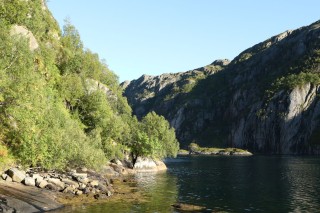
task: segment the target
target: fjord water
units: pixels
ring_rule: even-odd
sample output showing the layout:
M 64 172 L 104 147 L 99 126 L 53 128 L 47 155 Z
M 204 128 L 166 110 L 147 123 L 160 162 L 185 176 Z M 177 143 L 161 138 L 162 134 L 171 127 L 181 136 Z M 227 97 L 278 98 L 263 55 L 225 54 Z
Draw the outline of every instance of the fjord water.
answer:
M 280 156 L 223 157 L 209 156 L 181 156 L 175 159 L 170 159 L 166 161 L 168 168 L 167 173 L 157 174 L 141 174 L 136 176 L 136 190 L 141 191 L 142 195 L 133 202 L 120 201 L 74 209 L 71 212 L 180 212 L 171 208 L 171 204 L 178 202 L 203 206 L 207 208 L 206 212 L 320 212 L 320 158 L 314 157 Z

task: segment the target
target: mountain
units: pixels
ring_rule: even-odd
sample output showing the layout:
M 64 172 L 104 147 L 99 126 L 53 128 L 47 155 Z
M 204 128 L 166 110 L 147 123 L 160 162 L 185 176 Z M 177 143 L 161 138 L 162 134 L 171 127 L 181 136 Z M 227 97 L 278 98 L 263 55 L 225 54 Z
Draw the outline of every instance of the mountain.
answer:
M 202 146 L 235 147 L 247 149 L 254 152 L 278 154 L 320 154 L 320 104 L 319 100 L 320 72 L 320 20 L 308 26 L 279 34 L 244 51 L 229 63 L 225 60 L 219 60 L 210 65 L 183 73 L 165 74 L 158 76 L 149 76 L 145 75 L 136 80 L 123 83 L 124 93 L 135 114 L 140 117 L 151 111 L 158 113 L 167 118 L 175 129 L 182 148 L 186 148 L 190 142 L 195 142 Z

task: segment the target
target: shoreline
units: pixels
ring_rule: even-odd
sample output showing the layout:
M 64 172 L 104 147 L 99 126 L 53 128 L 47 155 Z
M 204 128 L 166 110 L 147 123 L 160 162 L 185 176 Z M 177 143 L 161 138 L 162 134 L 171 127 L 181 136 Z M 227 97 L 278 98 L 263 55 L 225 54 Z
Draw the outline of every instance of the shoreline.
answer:
M 130 168 L 126 167 L 119 161 L 113 163 L 111 162 L 103 168 L 101 172 L 95 172 L 86 168 L 75 170 L 71 172 L 46 172 L 42 171 L 30 172 L 31 169 L 24 171 L 13 168 L 6 170 L 0 177 L 0 209 L 4 212 L 44 212 L 51 211 L 64 212 L 64 208 L 80 205 L 92 205 L 120 200 L 135 200 L 139 192 L 133 189 L 132 185 L 135 185 L 134 175 L 138 173 L 154 173 L 166 171 L 168 169 L 162 161 L 156 161 L 148 159 L 141 159 L 135 168 Z M 14 170 L 19 175 L 20 173 L 24 174 L 23 180 L 17 180 L 10 170 Z M 39 185 L 42 180 L 48 185 L 42 187 Z M 29 179 L 33 180 L 33 184 L 28 185 Z

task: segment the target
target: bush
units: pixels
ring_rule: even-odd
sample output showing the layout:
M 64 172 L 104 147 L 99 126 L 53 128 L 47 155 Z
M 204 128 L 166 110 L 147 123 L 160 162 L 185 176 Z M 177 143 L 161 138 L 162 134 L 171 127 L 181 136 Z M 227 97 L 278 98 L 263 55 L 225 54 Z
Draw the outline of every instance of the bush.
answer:
M 188 149 L 190 152 L 194 152 L 199 151 L 199 147 L 200 149 L 199 145 L 193 142 L 194 143 L 190 143 L 188 147 Z

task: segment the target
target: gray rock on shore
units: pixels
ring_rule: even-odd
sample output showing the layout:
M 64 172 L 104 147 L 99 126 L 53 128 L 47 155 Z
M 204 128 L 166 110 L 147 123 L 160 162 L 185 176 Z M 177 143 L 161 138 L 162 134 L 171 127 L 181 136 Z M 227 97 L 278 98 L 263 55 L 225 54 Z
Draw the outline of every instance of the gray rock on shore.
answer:
M 17 182 L 20 183 L 24 180 L 26 176 L 24 172 L 21 171 L 16 168 L 12 168 L 8 170 L 7 173 L 12 179 L 13 182 Z
M 36 182 L 34 178 L 30 177 L 26 177 L 23 182 L 25 182 L 23 183 L 27 186 L 35 186 L 36 184 Z

